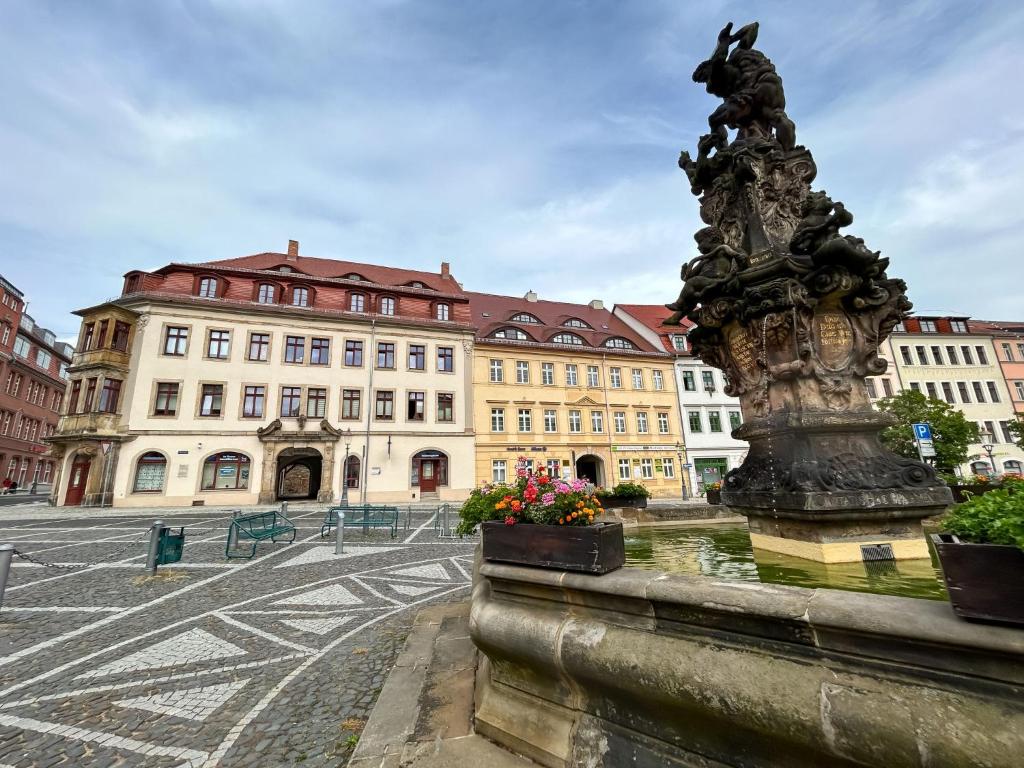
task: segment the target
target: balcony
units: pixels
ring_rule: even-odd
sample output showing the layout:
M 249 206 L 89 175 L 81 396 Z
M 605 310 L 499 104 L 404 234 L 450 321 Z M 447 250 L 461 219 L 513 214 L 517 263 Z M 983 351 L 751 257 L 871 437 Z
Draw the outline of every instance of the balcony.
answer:
M 120 414 L 98 413 L 82 413 L 63 416 L 59 421 L 58 431 L 49 439 L 53 440 L 85 434 L 117 434 L 119 422 L 121 418 Z
M 72 366 L 68 369 L 72 372 L 95 367 L 113 368 L 123 373 L 128 371 L 130 356 L 129 352 L 105 347 L 92 349 L 82 352 L 77 352 L 74 356 Z

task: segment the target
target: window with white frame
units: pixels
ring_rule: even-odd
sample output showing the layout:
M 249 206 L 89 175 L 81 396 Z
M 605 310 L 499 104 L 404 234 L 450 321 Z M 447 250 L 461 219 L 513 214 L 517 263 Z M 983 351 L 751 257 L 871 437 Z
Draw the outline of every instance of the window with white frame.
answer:
M 505 483 L 507 479 L 507 460 L 492 460 L 492 482 L 497 483 Z
M 379 302 L 380 314 L 391 316 L 395 314 L 396 303 L 394 297 L 382 297 Z
M 653 386 L 655 390 L 664 390 L 664 379 L 663 372 L 659 370 L 653 370 L 652 373 Z
M 611 388 L 617 389 L 622 387 L 621 370 L 619 367 L 611 367 L 609 370 L 609 380 Z
M 592 411 L 591 415 L 592 423 L 592 432 L 597 433 L 603 433 L 604 429 L 603 420 L 603 412 L 599 411 Z
M 587 387 L 597 387 L 600 385 L 599 370 L 598 366 L 592 365 L 587 365 Z
M 626 419 L 625 412 L 618 411 L 613 413 L 614 432 L 620 434 L 624 434 L 626 431 Z
M 505 432 L 505 413 L 504 408 L 491 408 L 491 432 Z
M 499 359 L 490 359 L 490 381 L 497 383 L 503 382 L 504 378 L 503 373 L 503 361 Z
M 545 362 L 542 365 L 542 385 L 554 385 L 554 367 L 553 363 Z
M 648 413 L 640 411 L 636 415 L 637 429 L 638 433 L 643 434 L 648 433 Z
M 557 432 L 557 412 L 553 409 L 548 409 L 544 411 L 544 431 L 547 433 L 552 433 Z
M 679 334 L 675 334 L 671 336 L 673 348 L 680 351 L 686 351 L 686 336 Z
M 639 390 L 644 388 L 642 369 L 636 368 L 631 369 L 633 389 Z
M 578 433 L 582 432 L 582 420 L 581 411 L 577 410 L 570 410 L 568 413 L 569 433 Z
M 660 412 L 657 414 L 659 433 L 662 434 L 669 434 L 669 414 L 664 412 Z
M 532 413 L 531 409 L 520 408 L 518 411 L 518 426 L 519 432 L 532 432 Z
M 926 333 L 936 333 L 936 323 L 931 320 L 921 320 L 920 323 L 921 332 Z
M 618 476 L 620 480 L 626 481 L 630 480 L 630 460 L 627 458 L 620 458 L 618 461 Z
M 546 466 L 549 478 L 558 478 L 560 475 L 560 460 L 556 459 L 548 459 L 546 462 Z
M 674 464 L 674 458 L 666 457 L 662 459 L 663 474 L 665 479 L 674 479 L 675 475 Z
M 565 370 L 566 386 L 576 386 L 578 383 L 578 370 L 576 364 L 565 364 Z
M 654 478 L 653 460 L 649 458 L 643 458 L 640 460 L 641 474 L 641 478 L 649 480 Z
M 701 371 L 704 389 L 708 392 L 716 391 L 715 380 L 713 371 L 707 370 Z
M 530 369 L 528 361 L 516 361 L 516 380 L 517 384 L 528 384 L 530 380 Z

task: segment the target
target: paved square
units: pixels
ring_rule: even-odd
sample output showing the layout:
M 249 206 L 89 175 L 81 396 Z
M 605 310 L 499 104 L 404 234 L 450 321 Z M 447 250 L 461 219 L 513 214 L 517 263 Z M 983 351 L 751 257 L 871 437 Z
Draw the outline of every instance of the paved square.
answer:
M 229 513 L 225 510 L 55 510 L 41 505 L 0 508 L 0 542 L 12 542 L 19 551 L 63 567 L 44 567 L 16 558 L 0 615 L 0 768 L 27 768 L 36 766 L 194 768 L 257 766 L 342 766 L 418 611 L 424 604 L 468 598 L 474 541 L 439 539 L 430 510 L 413 513 L 394 540 L 384 532 L 346 531 L 345 555 L 334 556 L 333 539 L 320 539 L 321 508 L 293 508 L 289 515 L 298 528 L 295 544 L 261 543 L 253 560 L 225 559 L 224 551 Z M 147 577 L 144 567 L 149 525 L 158 518 L 173 526 L 186 525 L 186 545 L 181 563 L 161 567 L 158 577 Z

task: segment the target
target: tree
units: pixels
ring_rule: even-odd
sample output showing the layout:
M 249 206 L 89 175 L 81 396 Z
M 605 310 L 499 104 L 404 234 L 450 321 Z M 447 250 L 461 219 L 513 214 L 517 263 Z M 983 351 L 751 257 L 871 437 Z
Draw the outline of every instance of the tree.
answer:
M 1008 428 L 1016 444 L 1019 448 L 1024 449 L 1024 415 L 1020 414 L 1017 414 L 1014 420 L 1009 423 Z
M 894 453 L 909 458 L 918 458 L 918 452 L 911 424 L 918 423 L 928 423 L 931 427 L 936 455 L 934 459 L 936 468 L 951 473 L 967 460 L 969 444 L 979 442 L 978 425 L 967 420 L 962 413 L 947 403 L 933 398 L 929 398 L 917 391 L 905 390 L 897 395 L 880 400 L 877 405 L 880 410 L 894 415 L 898 420 L 897 424 L 882 431 L 880 436 L 883 444 Z

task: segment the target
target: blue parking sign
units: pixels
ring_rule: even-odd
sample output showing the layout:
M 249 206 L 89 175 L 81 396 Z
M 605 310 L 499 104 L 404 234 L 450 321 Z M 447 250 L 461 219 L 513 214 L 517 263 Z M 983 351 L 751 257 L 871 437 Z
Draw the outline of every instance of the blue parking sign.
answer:
M 914 423 L 913 427 L 916 440 L 932 440 L 932 434 L 930 426 L 928 423 Z

